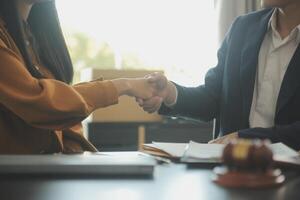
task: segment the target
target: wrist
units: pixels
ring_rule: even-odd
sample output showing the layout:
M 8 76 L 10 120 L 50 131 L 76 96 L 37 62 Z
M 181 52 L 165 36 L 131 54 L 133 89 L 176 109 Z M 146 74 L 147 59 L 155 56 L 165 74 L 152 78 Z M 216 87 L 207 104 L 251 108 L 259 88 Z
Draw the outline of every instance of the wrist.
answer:
M 131 85 L 129 79 L 123 78 L 119 78 L 121 79 L 116 79 L 112 80 L 112 81 L 116 88 L 118 92 L 119 97 L 120 96 L 124 95 L 128 95 L 130 93 L 131 89 Z
M 175 104 L 177 99 L 177 89 L 173 82 L 168 81 L 167 92 L 166 97 L 165 97 L 163 102 L 167 105 L 171 106 Z

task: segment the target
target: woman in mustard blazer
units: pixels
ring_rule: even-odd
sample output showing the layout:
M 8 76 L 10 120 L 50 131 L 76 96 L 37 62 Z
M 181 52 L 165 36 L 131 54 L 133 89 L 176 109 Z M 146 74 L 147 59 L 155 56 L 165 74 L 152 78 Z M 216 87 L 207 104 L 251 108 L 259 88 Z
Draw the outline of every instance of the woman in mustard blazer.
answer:
M 97 80 L 75 85 L 70 84 L 73 77 L 73 67 L 60 26 L 54 1 L 50 0 L 0 0 L 0 7 L 0 132 L 0 154 L 35 154 L 60 152 L 67 153 L 72 153 L 86 151 L 98 151 L 95 147 L 83 137 L 82 132 L 81 121 L 97 109 L 118 103 L 118 96 L 127 95 L 145 99 L 150 98 L 154 91 L 149 80 L 144 78 L 136 79 L 118 79 L 110 81 Z

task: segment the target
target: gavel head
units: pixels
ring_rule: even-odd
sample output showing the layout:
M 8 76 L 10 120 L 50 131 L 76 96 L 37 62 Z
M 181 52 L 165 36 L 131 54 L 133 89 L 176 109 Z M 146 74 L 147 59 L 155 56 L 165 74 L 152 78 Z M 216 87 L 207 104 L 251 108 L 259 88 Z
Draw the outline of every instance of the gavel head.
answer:
M 224 163 L 228 168 L 230 170 L 243 171 L 247 171 L 264 172 L 271 168 L 273 163 L 273 154 L 269 146 L 270 142 L 266 140 L 256 140 L 238 139 L 233 140 L 224 147 L 222 158 Z

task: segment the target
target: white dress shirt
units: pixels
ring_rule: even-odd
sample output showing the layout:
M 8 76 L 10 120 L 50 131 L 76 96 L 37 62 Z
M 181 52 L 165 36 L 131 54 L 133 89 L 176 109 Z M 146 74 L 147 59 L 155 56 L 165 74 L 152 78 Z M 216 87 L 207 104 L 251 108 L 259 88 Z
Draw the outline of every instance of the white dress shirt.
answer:
M 288 66 L 299 44 L 300 38 L 300 25 L 293 29 L 288 36 L 282 39 L 280 35 L 277 30 L 277 14 L 279 10 L 275 9 L 273 14 L 268 25 L 268 30 L 265 36 L 260 49 L 258 61 L 258 65 L 256 78 L 251 109 L 250 111 L 249 122 L 250 127 L 261 127 L 266 128 L 274 126 L 274 120 L 276 108 L 277 101 L 282 82 Z
M 254 89 L 252 104 L 250 112 L 249 120 L 249 124 L 251 128 L 256 127 L 261 127 L 266 128 L 274 126 L 274 120 L 277 101 L 282 82 L 286 71 L 290 61 L 294 54 L 299 44 L 300 40 L 300 25 L 293 29 L 289 35 L 283 39 L 281 37 L 277 30 L 277 14 L 278 10 L 275 9 L 270 19 L 268 26 L 268 30 L 265 36 L 260 49 L 258 61 L 258 67 Z M 177 94 L 175 101 L 167 106 L 172 107 L 176 104 L 177 100 Z

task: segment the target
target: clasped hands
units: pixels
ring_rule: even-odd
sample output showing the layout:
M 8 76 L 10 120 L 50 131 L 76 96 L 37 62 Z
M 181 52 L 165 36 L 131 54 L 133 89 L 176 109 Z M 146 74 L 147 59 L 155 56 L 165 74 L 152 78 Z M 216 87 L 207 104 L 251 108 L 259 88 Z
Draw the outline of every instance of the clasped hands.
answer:
M 167 79 L 163 74 L 159 73 L 154 73 L 148 75 L 143 78 L 127 79 L 119 79 L 120 81 L 116 80 L 115 84 L 119 91 L 119 95 L 126 95 L 130 96 L 135 97 L 137 102 L 139 106 L 143 108 L 143 110 L 149 113 L 153 113 L 159 110 L 163 102 L 167 105 L 171 105 L 175 103 L 177 90 L 174 84 Z M 209 141 L 209 143 L 227 143 L 231 140 L 238 137 L 237 132 Z
M 144 82 L 144 85 L 143 83 L 135 85 L 135 88 L 134 88 L 136 100 L 140 107 L 142 107 L 145 112 L 152 113 L 158 111 L 162 104 L 163 103 L 168 104 L 166 105 L 174 104 L 176 100 L 176 89 L 175 85 L 166 78 L 163 74 L 159 73 L 153 73 L 144 77 L 142 82 Z

